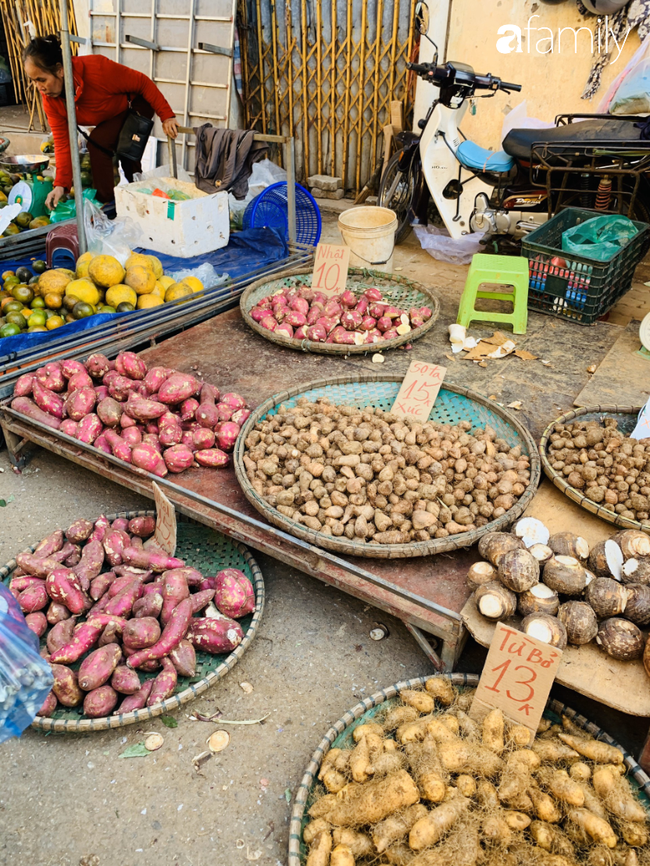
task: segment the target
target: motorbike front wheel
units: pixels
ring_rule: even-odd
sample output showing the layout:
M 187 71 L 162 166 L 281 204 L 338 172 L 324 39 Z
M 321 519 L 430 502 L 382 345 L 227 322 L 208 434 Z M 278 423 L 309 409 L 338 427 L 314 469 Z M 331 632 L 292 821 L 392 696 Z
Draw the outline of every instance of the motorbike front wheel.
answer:
M 395 236 L 395 243 L 399 244 L 407 238 L 411 230 L 411 223 L 414 217 L 413 205 L 418 181 L 418 171 L 413 159 L 406 173 L 399 169 L 399 151 L 390 158 L 382 175 L 378 195 L 378 205 L 392 210 L 397 214 L 398 226 Z

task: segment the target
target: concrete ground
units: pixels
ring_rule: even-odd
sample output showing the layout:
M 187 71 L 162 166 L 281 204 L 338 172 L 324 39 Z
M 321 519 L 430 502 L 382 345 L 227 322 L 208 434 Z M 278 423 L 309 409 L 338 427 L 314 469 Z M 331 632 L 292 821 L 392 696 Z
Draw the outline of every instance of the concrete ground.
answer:
M 264 866 L 286 864 L 291 801 L 313 752 L 328 727 L 362 697 L 401 679 L 432 672 L 432 667 L 399 621 L 266 557 L 258 556 L 267 586 L 267 604 L 258 636 L 239 665 L 211 690 L 173 714 L 179 726 L 169 729 L 158 718 L 145 729 L 134 726 L 115 731 L 85 735 L 44 735 L 33 730 L 0 746 L 0 865 L 9 866 L 229 866 L 254 862 Z M 64 527 L 78 517 L 131 508 L 149 507 L 149 501 L 41 450 L 20 476 L 13 473 L 5 450 L 0 457 L 0 545 L 0 564 L 59 525 Z M 396 252 L 395 266 L 405 275 L 438 287 L 446 322 L 452 321 L 467 269 L 438 263 L 420 250 L 413 237 Z M 625 717 L 558 687 L 552 694 L 599 722 L 633 752 L 640 750 L 648 720 Z M 263 725 L 228 726 L 231 744 L 196 771 L 191 760 L 206 749 L 205 738 L 225 725 L 189 720 L 194 710 L 209 716 L 219 708 L 227 719 L 252 720 L 270 714 Z M 142 741 L 150 730 L 163 734 L 164 747 L 144 758 L 119 759 L 128 746 Z M 480 672 L 485 651 L 469 640 L 458 667 L 461 671 Z M 335 216 L 326 216 L 324 240 L 338 242 Z M 377 643 L 368 636 L 377 621 L 388 626 L 388 637 Z M 608 338 L 597 345 L 603 355 L 613 340 Z M 240 687 L 245 681 L 254 687 L 250 694 Z M 478 390 L 489 387 L 487 377 Z

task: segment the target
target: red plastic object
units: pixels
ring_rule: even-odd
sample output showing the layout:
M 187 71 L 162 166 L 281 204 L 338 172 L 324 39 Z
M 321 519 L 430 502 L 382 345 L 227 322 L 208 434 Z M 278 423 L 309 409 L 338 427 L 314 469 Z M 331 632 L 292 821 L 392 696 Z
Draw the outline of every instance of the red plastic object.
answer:
M 76 222 L 72 222 L 54 226 L 48 233 L 46 237 L 46 259 L 48 268 L 52 266 L 52 256 L 55 250 L 60 249 L 65 249 L 70 251 L 76 261 L 79 256 L 79 249 L 78 234 Z
M 159 188 L 157 188 L 153 191 L 152 195 L 166 199 L 170 199 L 170 196 Z

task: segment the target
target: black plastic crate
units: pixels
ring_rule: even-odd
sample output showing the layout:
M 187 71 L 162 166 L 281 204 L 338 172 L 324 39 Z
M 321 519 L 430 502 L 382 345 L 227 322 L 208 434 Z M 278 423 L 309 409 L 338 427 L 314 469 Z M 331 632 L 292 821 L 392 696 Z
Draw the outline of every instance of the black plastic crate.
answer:
M 562 251 L 562 233 L 589 219 L 603 215 L 597 211 L 567 207 L 522 240 L 522 254 L 529 259 L 529 284 L 528 305 L 530 309 L 563 318 L 568 318 L 580 324 L 590 325 L 610 310 L 622 295 L 630 289 L 635 269 L 650 247 L 650 226 L 646 223 L 633 221 L 639 232 L 608 262 L 601 262 L 582 256 L 578 256 Z

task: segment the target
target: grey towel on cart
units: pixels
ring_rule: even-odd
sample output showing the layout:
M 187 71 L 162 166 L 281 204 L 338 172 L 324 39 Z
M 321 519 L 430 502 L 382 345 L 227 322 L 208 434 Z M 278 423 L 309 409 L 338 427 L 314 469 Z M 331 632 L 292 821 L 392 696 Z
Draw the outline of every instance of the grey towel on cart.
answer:
M 236 130 L 216 128 L 209 123 L 195 129 L 196 137 L 196 158 L 195 181 L 196 187 L 208 193 L 226 190 L 231 192 L 239 200 L 244 199 L 248 191 L 248 179 L 252 172 L 252 165 L 266 156 L 269 147 L 266 143 L 254 141 L 254 130 Z

